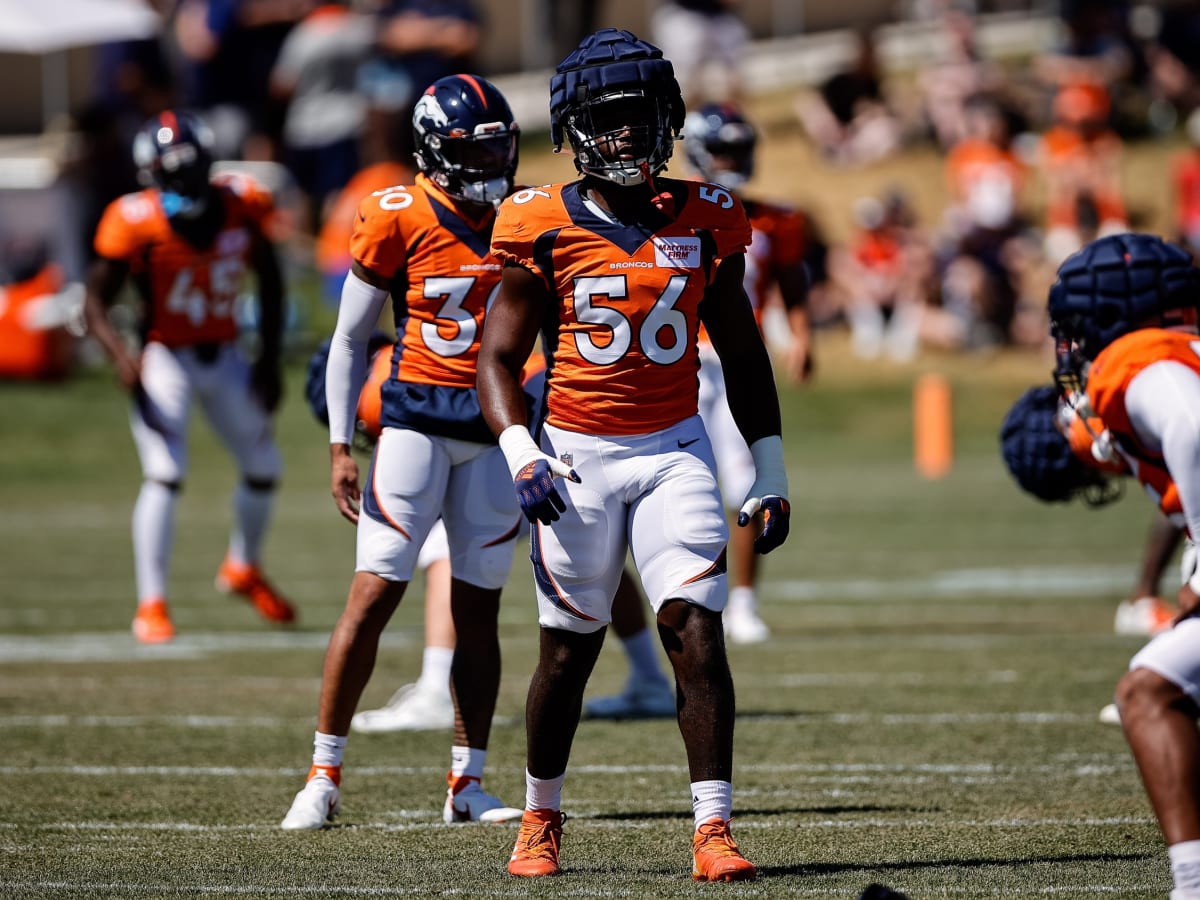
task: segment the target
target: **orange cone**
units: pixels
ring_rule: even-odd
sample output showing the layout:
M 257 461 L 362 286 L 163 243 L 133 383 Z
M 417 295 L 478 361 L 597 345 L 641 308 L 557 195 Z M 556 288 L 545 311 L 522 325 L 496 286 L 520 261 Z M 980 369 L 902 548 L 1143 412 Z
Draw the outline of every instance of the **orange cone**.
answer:
M 953 462 L 953 446 L 952 401 L 949 383 L 943 375 L 931 373 L 920 377 L 914 386 L 913 406 L 914 416 L 914 465 L 919 474 L 928 479 L 938 479 L 949 473 Z

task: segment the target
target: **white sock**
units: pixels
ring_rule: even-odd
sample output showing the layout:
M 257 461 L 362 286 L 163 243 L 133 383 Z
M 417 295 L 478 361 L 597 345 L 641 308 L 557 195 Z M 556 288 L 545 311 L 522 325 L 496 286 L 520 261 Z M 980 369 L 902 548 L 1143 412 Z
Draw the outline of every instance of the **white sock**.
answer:
M 740 612 L 755 612 L 757 608 L 757 601 L 755 588 L 744 586 L 730 588 L 728 608 Z
M 1200 840 L 1191 840 L 1171 845 L 1168 849 L 1174 888 L 1170 896 L 1172 900 L 1200 900 Z
M 337 767 L 342 765 L 344 751 L 347 741 L 347 736 L 336 736 L 317 731 L 314 737 L 313 765 Z
M 561 806 L 561 796 L 563 784 L 565 780 L 565 773 L 553 779 L 538 779 L 526 772 L 526 809 L 532 810 L 539 809 L 559 810 Z
M 631 674 L 647 680 L 667 682 L 660 669 L 655 640 L 651 629 L 647 627 L 622 640 L 622 645 L 631 667 Z
M 487 754 L 487 750 L 457 746 L 451 746 L 451 773 L 455 778 L 464 776 L 482 779 Z
M 146 480 L 142 483 L 133 512 L 132 523 L 136 589 L 139 603 L 166 598 L 166 584 L 174 533 L 176 492 L 159 482 Z
M 274 494 L 274 489 L 253 489 L 241 481 L 235 489 L 233 497 L 234 518 L 228 552 L 231 559 L 240 564 L 257 564 L 272 509 Z
M 449 685 L 450 673 L 454 652 L 453 648 L 426 646 L 423 653 L 422 669 L 416 686 L 421 690 L 443 695 L 446 700 L 450 701 L 450 689 Z
M 698 828 L 700 824 L 714 818 L 719 818 L 724 821 L 729 821 L 732 813 L 732 784 L 726 781 L 711 780 L 691 783 L 691 787 L 694 816 L 694 827 Z

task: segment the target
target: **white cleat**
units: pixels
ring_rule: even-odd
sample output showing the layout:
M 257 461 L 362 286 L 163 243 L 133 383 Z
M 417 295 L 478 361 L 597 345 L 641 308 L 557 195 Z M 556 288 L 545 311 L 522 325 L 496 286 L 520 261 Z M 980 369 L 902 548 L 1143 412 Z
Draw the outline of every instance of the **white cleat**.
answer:
M 724 632 L 728 640 L 740 644 L 750 644 L 764 642 L 770 638 L 770 630 L 753 608 L 729 606 L 723 613 Z
M 1112 725 L 1121 725 L 1119 710 L 1116 705 L 1111 703 L 1102 708 L 1098 717 L 1100 723 Z
M 1173 622 L 1175 612 L 1170 605 L 1159 598 L 1150 595 L 1132 600 L 1124 600 L 1118 606 L 1114 620 L 1114 630 L 1116 634 L 1123 635 L 1150 636 L 1155 635 L 1170 628 Z
M 454 727 L 454 709 L 448 690 L 443 693 L 426 689 L 416 683 L 402 686 L 382 708 L 360 711 L 351 720 L 351 730 L 362 733 L 384 733 L 402 731 L 435 730 L 450 729 Z
M 474 822 L 489 824 L 501 823 L 521 819 L 523 810 L 505 806 L 500 799 L 483 791 L 477 778 L 466 777 L 458 779 L 448 776 L 450 783 L 443 811 L 443 821 L 448 824 Z
M 321 829 L 340 813 L 340 789 L 327 775 L 317 774 L 308 780 L 303 789 L 297 793 L 291 807 L 281 823 L 281 828 L 287 830 L 314 830 Z
M 663 718 L 673 718 L 677 715 L 675 691 L 664 679 L 651 679 L 632 674 L 621 694 L 594 698 L 585 705 L 585 714 L 587 718 L 617 720 Z

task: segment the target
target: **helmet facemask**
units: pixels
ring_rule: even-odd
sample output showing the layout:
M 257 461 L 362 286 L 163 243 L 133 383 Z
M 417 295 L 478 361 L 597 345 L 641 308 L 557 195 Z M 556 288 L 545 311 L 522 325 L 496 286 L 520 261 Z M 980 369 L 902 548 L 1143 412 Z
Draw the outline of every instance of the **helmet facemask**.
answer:
M 753 175 L 757 134 L 752 125 L 736 116 L 706 108 L 689 115 L 684 127 L 687 158 L 692 167 L 705 179 L 735 192 L 741 189 Z
M 626 186 L 641 184 L 664 168 L 672 154 L 675 135 L 670 125 L 669 111 L 657 96 L 640 88 L 607 92 L 567 109 L 564 116 L 564 129 L 575 156 L 576 166 L 580 171 Z
M 518 158 L 518 130 L 498 123 L 477 126 L 476 134 L 446 137 L 430 131 L 421 136 L 421 151 L 417 154 L 422 171 L 451 196 L 474 203 L 497 205 L 512 191 Z
M 139 170 L 139 179 L 146 187 L 155 187 L 159 190 L 162 208 L 168 217 L 196 218 L 204 212 L 211 189 L 210 181 L 212 136 L 206 127 L 192 119 L 180 124 L 174 125 L 160 121 L 141 131 L 134 142 L 134 158 Z

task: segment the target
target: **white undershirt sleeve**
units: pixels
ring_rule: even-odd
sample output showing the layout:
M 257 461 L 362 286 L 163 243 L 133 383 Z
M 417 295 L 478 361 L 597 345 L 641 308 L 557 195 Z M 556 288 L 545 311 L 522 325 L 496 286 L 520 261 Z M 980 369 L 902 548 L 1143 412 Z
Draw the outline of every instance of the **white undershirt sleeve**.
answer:
M 1162 360 L 1149 365 L 1131 380 L 1125 395 L 1126 410 L 1137 437 L 1147 450 L 1161 454 L 1169 472 L 1178 489 L 1187 525 L 1193 538 L 1200 537 L 1200 375 L 1178 361 Z
M 358 399 L 368 368 L 368 342 L 377 324 L 388 295 L 387 291 L 364 282 L 351 272 L 347 274 L 343 287 L 336 326 L 331 341 L 326 370 L 326 400 L 328 408 L 330 444 L 350 444 L 355 426 Z

